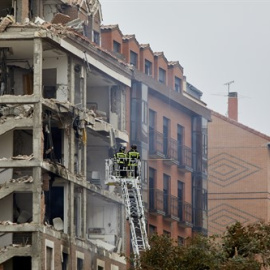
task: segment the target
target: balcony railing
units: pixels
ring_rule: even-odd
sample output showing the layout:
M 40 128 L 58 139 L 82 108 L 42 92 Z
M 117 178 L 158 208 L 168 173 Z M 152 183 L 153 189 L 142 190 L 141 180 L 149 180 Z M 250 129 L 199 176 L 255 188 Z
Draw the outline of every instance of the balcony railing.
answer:
M 194 231 L 196 231 L 202 233 L 206 235 L 207 233 L 207 223 L 208 219 L 207 215 L 207 211 L 199 208 L 194 208 L 193 211 L 193 218 L 194 228 L 193 226 Z
M 178 145 L 178 159 L 179 163 L 178 167 L 180 170 L 192 172 L 193 171 L 192 164 L 192 152 L 191 148 L 188 147 L 184 145 Z
M 164 200 L 163 191 L 156 189 L 149 189 L 149 212 L 153 214 L 158 214 L 165 215 L 164 206 Z
M 183 201 L 179 201 L 179 223 L 181 226 L 188 227 L 192 227 L 192 205 L 189 203 Z
M 178 141 L 171 138 L 166 139 L 162 133 L 158 132 L 153 129 L 149 129 L 149 156 L 155 159 L 163 159 L 167 165 L 177 165 L 179 169 L 185 172 L 193 172 L 192 163 L 192 153 L 191 148 L 184 145 L 178 143 Z
M 149 192 L 149 213 L 151 213 L 157 215 L 163 215 L 165 219 L 169 220 L 170 221 L 178 221 L 180 227 L 181 226 L 188 227 L 192 227 L 192 204 L 188 203 L 178 199 L 180 198 L 174 196 L 165 194 L 163 191 L 156 189 L 150 189 Z
M 163 135 L 162 133 L 150 129 L 149 134 L 149 155 L 153 158 L 165 158 L 163 143 L 164 142 Z

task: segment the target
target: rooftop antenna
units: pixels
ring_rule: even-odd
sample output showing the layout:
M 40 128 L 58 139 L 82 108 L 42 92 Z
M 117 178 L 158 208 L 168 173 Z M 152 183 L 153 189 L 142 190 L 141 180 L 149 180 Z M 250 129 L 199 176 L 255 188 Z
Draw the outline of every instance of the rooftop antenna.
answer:
M 232 81 L 230 81 L 226 83 L 223 84 L 228 86 L 228 95 L 229 97 L 230 90 L 230 86 L 233 82 L 234 84 L 234 80 Z

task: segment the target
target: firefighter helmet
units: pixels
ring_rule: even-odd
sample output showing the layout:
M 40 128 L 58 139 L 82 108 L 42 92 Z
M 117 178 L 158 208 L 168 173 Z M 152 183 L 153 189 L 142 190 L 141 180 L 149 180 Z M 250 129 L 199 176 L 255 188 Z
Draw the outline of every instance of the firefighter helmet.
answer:
M 131 145 L 131 149 L 136 150 L 137 150 L 137 145 L 133 144 Z
M 126 148 L 124 146 L 120 146 L 119 150 L 120 152 L 124 152 Z

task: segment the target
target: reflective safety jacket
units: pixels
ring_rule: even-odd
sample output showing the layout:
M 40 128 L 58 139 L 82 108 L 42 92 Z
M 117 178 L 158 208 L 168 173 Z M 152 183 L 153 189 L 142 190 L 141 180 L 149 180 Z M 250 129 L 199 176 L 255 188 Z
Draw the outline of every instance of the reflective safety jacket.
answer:
M 123 152 L 119 152 L 114 155 L 115 162 L 116 160 L 117 164 L 124 164 L 122 165 L 126 164 L 126 154 Z
M 128 164 L 130 166 L 137 166 L 138 164 L 138 160 L 140 160 L 140 156 L 139 152 L 134 150 L 130 150 L 127 154 Z

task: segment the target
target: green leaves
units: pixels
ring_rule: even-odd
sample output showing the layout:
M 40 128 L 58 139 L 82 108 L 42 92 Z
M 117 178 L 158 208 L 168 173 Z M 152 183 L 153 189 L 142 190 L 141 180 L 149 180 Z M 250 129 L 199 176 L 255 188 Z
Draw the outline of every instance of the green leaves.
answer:
M 191 238 L 186 239 L 184 246 L 179 246 L 172 239 L 165 235 L 152 235 L 149 240 L 151 249 L 141 253 L 140 260 L 135 259 L 135 266 L 130 269 L 159 270 L 234 270 L 256 270 L 267 269 L 270 265 L 270 224 L 259 222 L 245 226 L 238 222 L 229 227 L 223 235 L 217 236 L 206 237 L 198 234 Z

